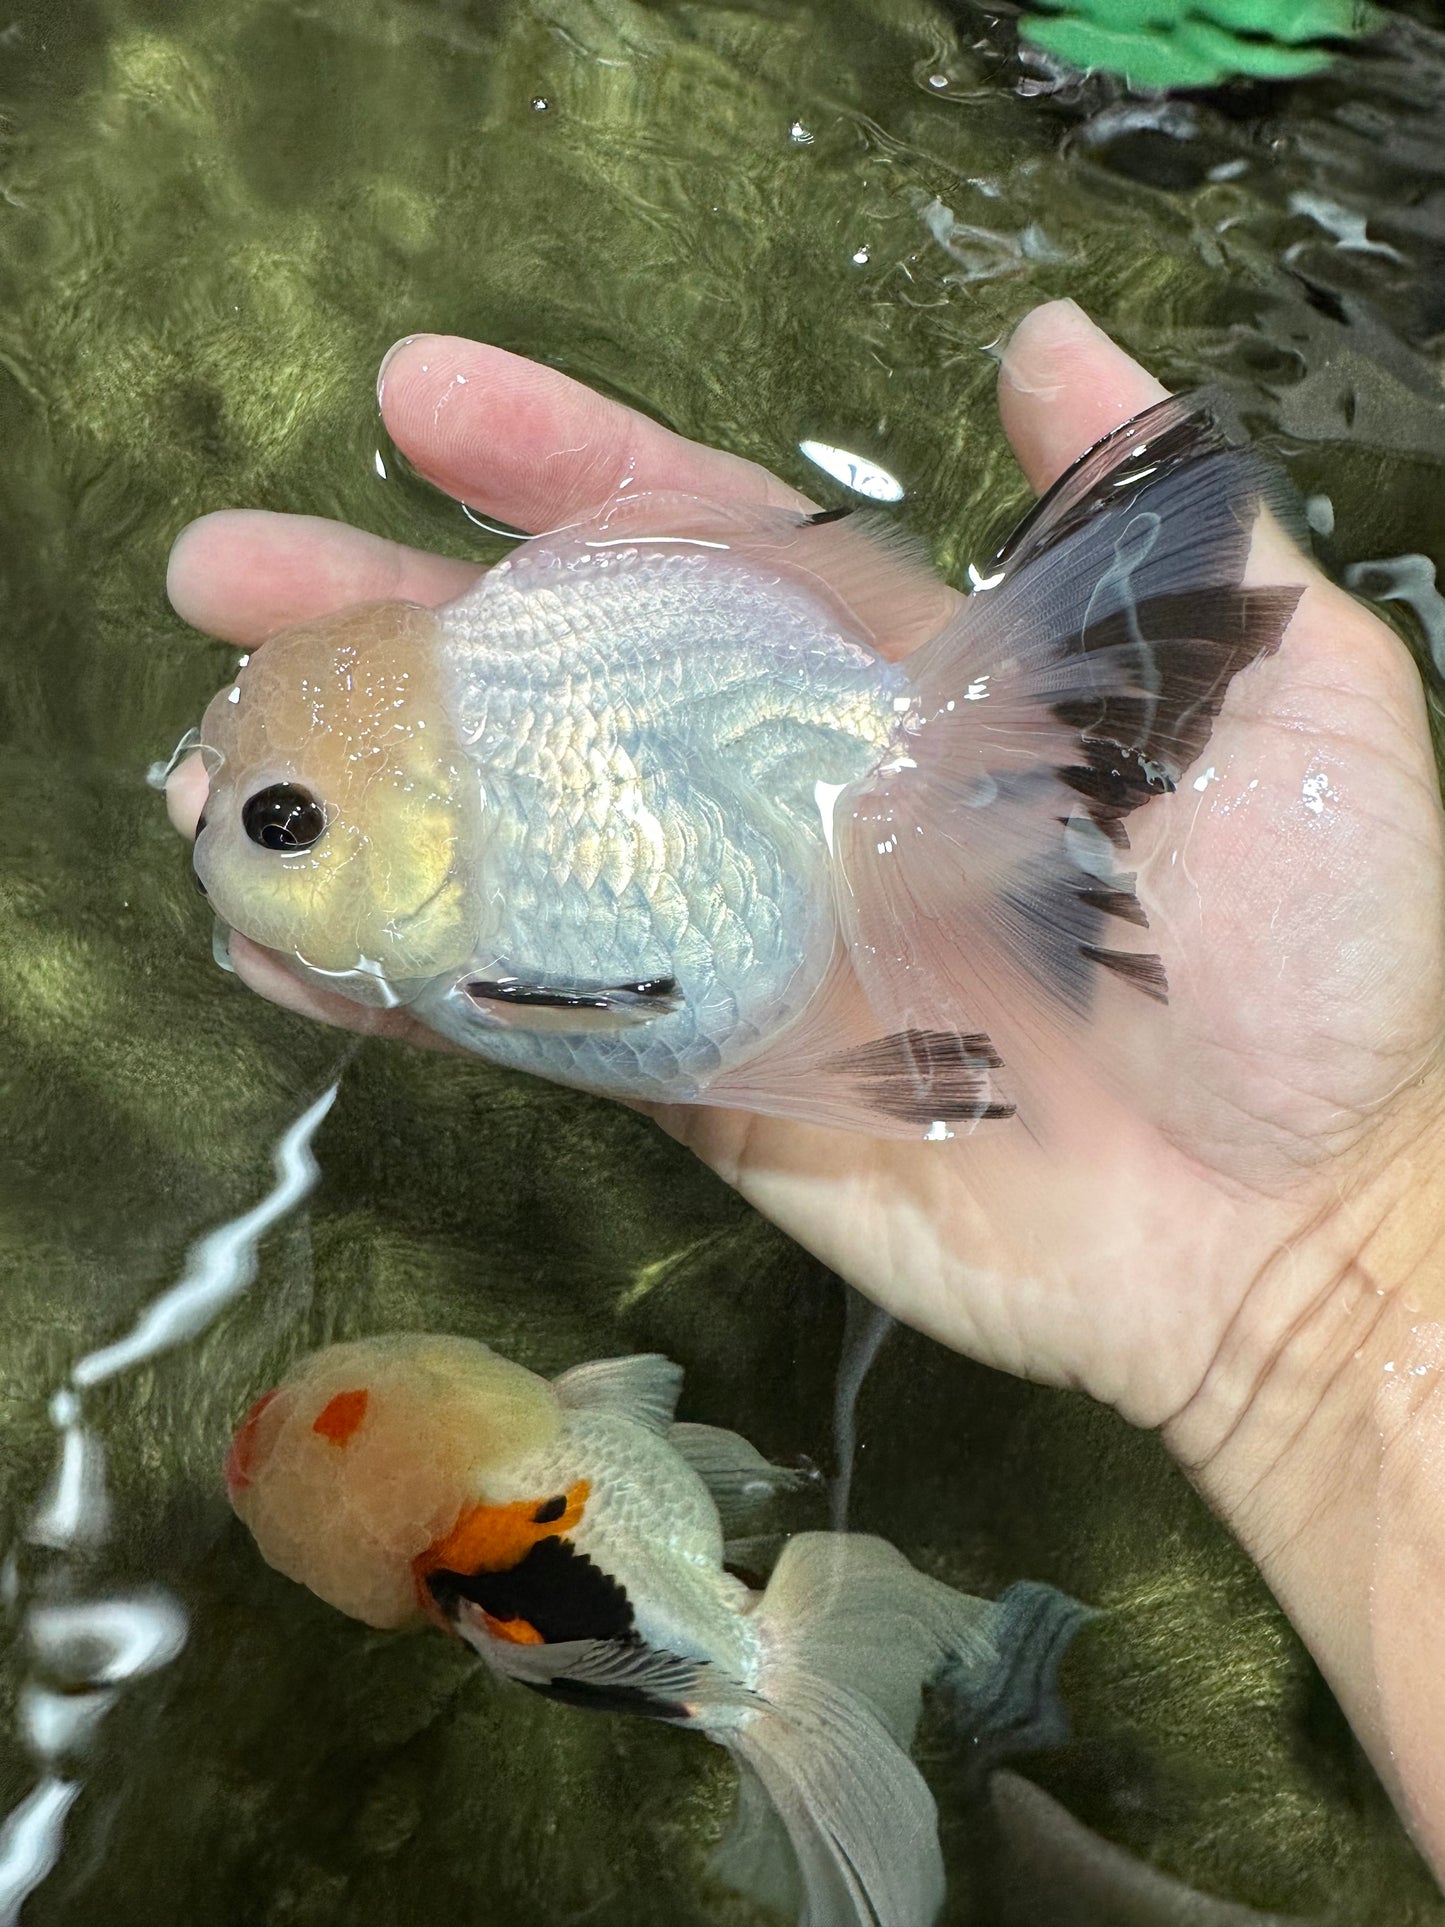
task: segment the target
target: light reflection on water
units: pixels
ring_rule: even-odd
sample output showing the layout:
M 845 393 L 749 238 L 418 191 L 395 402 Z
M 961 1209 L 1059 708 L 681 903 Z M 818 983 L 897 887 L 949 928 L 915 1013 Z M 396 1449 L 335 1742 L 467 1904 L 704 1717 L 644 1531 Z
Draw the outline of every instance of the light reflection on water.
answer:
M 86 1566 L 114 1528 L 101 1440 L 83 1424 L 82 1393 L 200 1335 L 247 1290 L 256 1277 L 260 1242 L 310 1194 L 321 1176 L 311 1145 L 340 1088 L 335 1082 L 283 1133 L 274 1153 L 275 1185 L 253 1208 L 208 1233 L 192 1247 L 181 1279 L 148 1305 L 124 1338 L 83 1355 L 50 1402 L 50 1419 L 61 1439 L 53 1480 L 31 1518 L 26 1536 L 30 1544 L 63 1556 L 46 1561 L 27 1585 L 15 1550 L 7 1556 L 7 1604 L 19 1613 L 33 1668 L 20 1687 L 19 1722 L 25 1747 L 41 1771 L 40 1781 L 0 1825 L 0 1927 L 11 1927 L 25 1901 L 53 1869 L 61 1853 L 65 1819 L 82 1788 L 77 1765 L 124 1684 L 152 1674 L 178 1657 L 186 1645 L 188 1615 L 175 1595 L 156 1586 L 137 1593 L 85 1595 Z

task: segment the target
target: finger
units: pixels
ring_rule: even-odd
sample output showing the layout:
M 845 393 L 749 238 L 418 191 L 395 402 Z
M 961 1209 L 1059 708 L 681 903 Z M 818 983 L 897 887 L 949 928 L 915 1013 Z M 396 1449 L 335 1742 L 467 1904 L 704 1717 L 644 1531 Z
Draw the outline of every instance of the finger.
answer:
M 1126 420 L 1166 397 L 1168 391 L 1095 325 L 1074 302 L 1062 299 L 1033 309 L 1017 327 L 1006 348 L 999 376 L 998 403 L 1005 432 L 1031 485 L 1042 493 L 1085 451 Z
M 546 530 L 596 514 L 625 484 L 634 491 L 671 490 L 713 499 L 808 507 L 805 499 L 753 462 L 694 443 L 548 367 L 498 349 L 452 336 L 421 335 L 396 344 L 382 363 L 377 392 L 388 431 L 409 459 L 436 485 L 485 513 L 532 532 Z
M 172 604 L 185 621 L 224 640 L 251 646 L 289 625 L 359 602 L 390 597 L 436 605 L 463 593 L 481 572 L 475 564 L 425 554 L 326 518 L 229 509 L 205 516 L 185 527 L 172 547 L 166 584 Z
M 208 797 L 209 783 L 202 755 L 198 751 L 185 757 L 171 772 L 166 782 L 165 797 L 168 816 L 172 826 L 184 836 L 194 841 L 200 816 Z
M 1001 419 L 1021 465 L 1034 488 L 1044 491 L 1086 450 L 1119 425 L 1166 397 L 1169 392 L 1102 331 L 1070 300 L 1042 304 L 1023 319 L 1008 343 L 1000 372 L 998 397 Z M 1311 583 L 1321 590 L 1329 585 L 1271 517 L 1263 516 L 1258 527 L 1245 577 L 1249 584 Z

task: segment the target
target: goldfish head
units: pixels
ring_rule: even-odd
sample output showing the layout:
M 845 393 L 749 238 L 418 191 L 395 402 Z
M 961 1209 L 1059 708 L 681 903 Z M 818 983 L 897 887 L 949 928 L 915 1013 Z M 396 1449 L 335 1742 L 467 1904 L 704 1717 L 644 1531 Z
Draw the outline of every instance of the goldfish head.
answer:
M 197 876 L 218 915 L 240 933 L 321 973 L 358 972 L 389 984 L 426 979 L 467 962 L 477 938 L 476 863 L 481 809 L 479 788 L 443 701 L 435 617 L 419 605 L 395 602 L 363 605 L 292 629 L 267 642 L 208 707 L 201 732 L 214 762 L 193 858 Z
M 452 1337 L 404 1334 L 335 1345 L 312 1355 L 281 1386 L 255 1403 L 235 1435 L 224 1468 L 230 1500 L 269 1563 L 345 1613 L 375 1627 L 397 1627 L 419 1618 L 427 1608 L 424 1581 L 430 1550 L 448 1545 L 458 1523 L 486 1501 L 488 1480 L 517 1458 L 549 1443 L 561 1426 L 561 1404 L 547 1382 L 475 1341 Z

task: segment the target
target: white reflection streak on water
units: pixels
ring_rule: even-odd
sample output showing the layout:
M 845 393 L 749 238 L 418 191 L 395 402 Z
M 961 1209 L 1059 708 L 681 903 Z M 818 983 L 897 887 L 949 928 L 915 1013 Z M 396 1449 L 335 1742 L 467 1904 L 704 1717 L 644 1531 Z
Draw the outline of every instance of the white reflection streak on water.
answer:
M 24 1614 L 24 1630 L 35 1660 L 54 1684 L 32 1678 L 22 1685 L 18 1706 L 23 1736 L 43 1776 L 0 1826 L 0 1927 L 15 1927 L 26 1899 L 52 1871 L 61 1853 L 65 1820 L 82 1784 L 61 1770 L 90 1740 L 124 1683 L 155 1672 L 175 1659 L 185 1646 L 188 1626 L 185 1610 L 171 1594 L 156 1586 L 124 1597 L 39 1599 Z M 38 1505 L 27 1534 L 31 1543 L 74 1555 L 102 1543 L 110 1527 L 103 1447 L 82 1425 L 81 1393 L 200 1334 L 249 1287 L 256 1274 L 259 1240 L 307 1196 L 320 1177 L 311 1142 L 339 1093 L 338 1079 L 283 1133 L 273 1156 L 275 1184 L 257 1205 L 194 1243 L 181 1279 L 145 1309 L 126 1336 L 83 1357 L 50 1402 L 50 1417 L 60 1436 L 60 1454 L 48 1491 Z M 49 1592 L 68 1577 L 63 1567 L 47 1574 Z
M 835 1532 L 847 1531 L 857 1444 L 857 1403 L 864 1382 L 895 1322 L 892 1315 L 847 1285 L 844 1336 L 835 1390 L 834 1434 L 835 1471 L 830 1493 L 830 1525 Z
M 868 458 L 816 439 L 805 439 L 798 444 L 799 451 L 831 478 L 871 501 L 893 503 L 904 500 L 905 490 L 899 479 Z

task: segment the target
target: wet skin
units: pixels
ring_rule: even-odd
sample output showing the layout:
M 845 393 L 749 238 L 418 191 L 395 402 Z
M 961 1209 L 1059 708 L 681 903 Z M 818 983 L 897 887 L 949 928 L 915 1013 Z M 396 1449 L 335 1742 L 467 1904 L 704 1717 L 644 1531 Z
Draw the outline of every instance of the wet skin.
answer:
M 1445 1538 L 1429 1448 L 1445 1421 L 1434 1365 L 1405 1384 L 1383 1368 L 1433 1343 L 1445 1298 L 1436 1251 L 1445 1227 L 1440 1034 L 1445 994 L 1445 837 L 1419 673 L 1391 631 L 1263 529 L 1250 579 L 1308 584 L 1280 652 L 1236 678 L 1195 781 L 1148 805 L 1130 825 L 1134 860 L 1190 965 L 1172 1001 L 1176 1046 L 1166 1064 L 1126 1060 L 1118 1088 L 1081 1092 L 1046 1145 L 1015 1133 L 938 1145 L 875 1141 L 785 1121 L 698 1107 L 657 1110 L 658 1121 L 793 1236 L 901 1318 L 988 1364 L 1089 1391 L 1164 1438 L 1261 1564 L 1438 1864 L 1445 1859 L 1445 1774 L 1434 1759 L 1445 1703 L 1435 1660 L 1445 1628 Z M 752 502 L 800 499 L 752 463 L 687 442 L 549 370 L 477 343 L 426 336 L 393 350 L 379 384 L 386 427 L 422 473 L 484 514 L 535 531 L 594 513 L 622 483 Z M 209 633 L 252 648 L 286 625 L 375 596 L 446 602 L 477 572 L 322 520 L 241 511 L 208 516 L 184 531 L 172 555 L 169 589 L 178 612 Z M 1162 388 L 1067 302 L 1027 316 L 1010 343 L 998 389 L 1003 424 L 1031 485 L 1043 489 L 1090 443 L 1161 396 Z M 329 1022 L 422 1039 L 406 1019 L 319 995 L 239 938 L 232 956 L 254 990 Z M 172 779 L 172 818 L 191 835 L 205 795 L 194 761 Z

